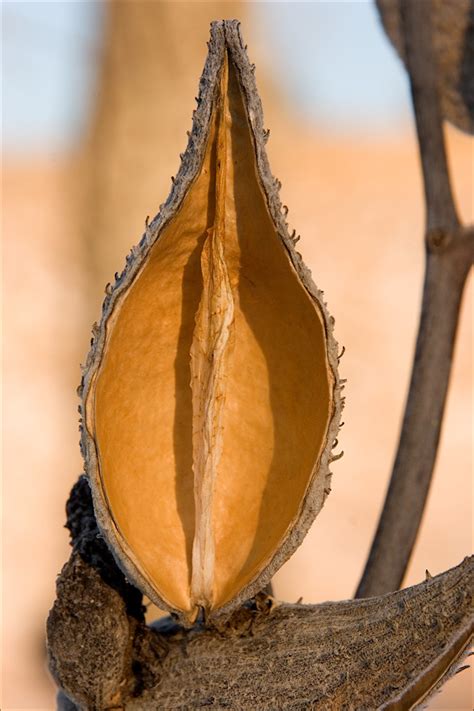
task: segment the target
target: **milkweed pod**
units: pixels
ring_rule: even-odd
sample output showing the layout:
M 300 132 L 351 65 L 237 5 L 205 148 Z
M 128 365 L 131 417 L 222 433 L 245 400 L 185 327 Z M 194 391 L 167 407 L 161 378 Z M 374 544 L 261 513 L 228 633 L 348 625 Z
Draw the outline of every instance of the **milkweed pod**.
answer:
M 184 621 L 193 622 L 201 608 L 207 616 L 226 614 L 261 589 L 300 543 L 329 491 L 329 464 L 340 415 L 337 349 L 326 308 L 291 240 L 265 151 L 261 104 L 236 21 L 214 22 L 192 131 L 168 200 L 151 223 L 104 303 L 102 319 L 85 367 L 82 392 L 84 421 L 82 447 L 100 529 L 125 575 L 159 606 L 179 614 Z

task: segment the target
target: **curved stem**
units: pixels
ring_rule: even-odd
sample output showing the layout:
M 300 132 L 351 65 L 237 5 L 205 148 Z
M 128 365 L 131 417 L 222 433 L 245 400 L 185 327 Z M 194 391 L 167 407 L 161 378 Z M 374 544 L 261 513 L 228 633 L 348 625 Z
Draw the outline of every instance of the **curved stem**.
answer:
M 410 386 L 399 444 L 388 492 L 364 573 L 356 593 L 357 598 L 384 594 L 400 587 L 413 548 L 423 512 L 432 476 L 440 434 L 450 372 L 461 297 L 469 266 L 469 258 L 472 251 L 473 235 L 466 230 L 462 239 L 453 240 L 443 255 L 430 252 L 428 256 L 421 317 Z
M 436 81 L 436 63 L 432 45 L 431 2 L 401 1 L 402 24 L 423 174 L 426 208 L 426 265 L 423 299 L 415 355 L 400 439 L 390 482 L 383 509 L 361 581 L 356 592 L 358 598 L 383 594 L 396 589 L 401 585 L 418 532 L 434 468 L 447 392 L 462 293 L 471 262 L 473 246 L 473 229 L 461 227 L 457 215 L 449 177 Z

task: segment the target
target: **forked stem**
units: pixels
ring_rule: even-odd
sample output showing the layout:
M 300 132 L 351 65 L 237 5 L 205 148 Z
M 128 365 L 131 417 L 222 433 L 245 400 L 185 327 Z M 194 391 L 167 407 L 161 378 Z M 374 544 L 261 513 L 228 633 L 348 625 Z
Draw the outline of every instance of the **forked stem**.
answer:
M 434 468 L 446 398 L 462 294 L 472 258 L 473 230 L 460 225 L 453 198 L 447 163 L 437 82 L 437 72 L 432 37 L 432 3 L 402 0 L 401 7 L 407 66 L 409 74 L 423 174 L 426 208 L 426 266 L 422 306 L 414 361 L 400 439 L 387 495 L 365 569 L 356 593 L 357 598 L 379 595 L 398 589 L 402 582 L 417 536 Z

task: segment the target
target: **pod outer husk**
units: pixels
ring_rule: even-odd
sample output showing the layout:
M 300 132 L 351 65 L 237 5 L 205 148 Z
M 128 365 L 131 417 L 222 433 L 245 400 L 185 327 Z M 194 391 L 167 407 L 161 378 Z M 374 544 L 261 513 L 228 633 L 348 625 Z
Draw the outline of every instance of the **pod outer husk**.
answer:
M 86 404 L 104 355 L 107 323 L 121 294 L 128 289 L 144 263 L 151 248 L 160 237 L 163 230 L 179 209 L 188 190 L 199 173 L 203 160 L 210 129 L 212 110 L 218 88 L 220 71 L 227 51 L 236 68 L 254 141 L 258 177 L 277 233 L 302 283 L 320 310 L 324 322 L 327 344 L 327 358 L 333 377 L 332 412 L 322 453 L 311 475 L 311 480 L 301 505 L 298 520 L 287 532 L 279 548 L 256 577 L 240 591 L 238 595 L 212 614 L 213 618 L 226 616 L 245 601 L 261 590 L 301 543 L 330 490 L 330 464 L 333 460 L 332 449 L 338 432 L 343 401 L 338 373 L 338 347 L 333 334 L 334 319 L 328 313 L 322 294 L 315 285 L 290 236 L 279 194 L 280 183 L 272 176 L 265 149 L 268 133 L 264 129 L 262 107 L 257 91 L 254 75 L 254 65 L 250 64 L 241 37 L 238 20 L 212 22 L 208 55 L 200 81 L 198 99 L 187 147 L 169 196 L 156 217 L 148 224 L 139 244 L 131 250 L 122 273 L 116 275 L 115 285 L 107 285 L 100 323 L 94 325 L 90 351 L 83 369 L 83 377 L 78 391 L 81 398 L 81 448 L 92 493 L 97 523 L 118 564 L 129 580 L 161 608 L 166 609 L 184 619 L 182 613 L 158 595 L 141 573 L 138 562 L 119 534 L 113 520 L 101 482 L 95 441 L 88 429 Z

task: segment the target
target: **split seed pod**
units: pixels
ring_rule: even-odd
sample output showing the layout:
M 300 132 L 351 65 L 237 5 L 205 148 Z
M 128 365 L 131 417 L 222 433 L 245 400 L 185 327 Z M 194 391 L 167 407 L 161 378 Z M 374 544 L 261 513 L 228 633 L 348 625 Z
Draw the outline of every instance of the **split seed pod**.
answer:
M 82 380 L 82 447 L 99 526 L 120 567 L 131 581 L 159 606 L 192 623 L 201 608 L 207 615 L 227 613 L 261 589 L 302 540 L 329 492 L 331 451 L 337 433 L 341 407 L 337 369 L 337 347 L 332 334 L 332 320 L 289 235 L 275 179 L 271 175 L 264 147 L 266 136 L 252 67 L 248 61 L 236 20 L 212 23 L 210 43 L 188 145 L 169 197 L 106 296 L 101 323 L 96 329 Z

